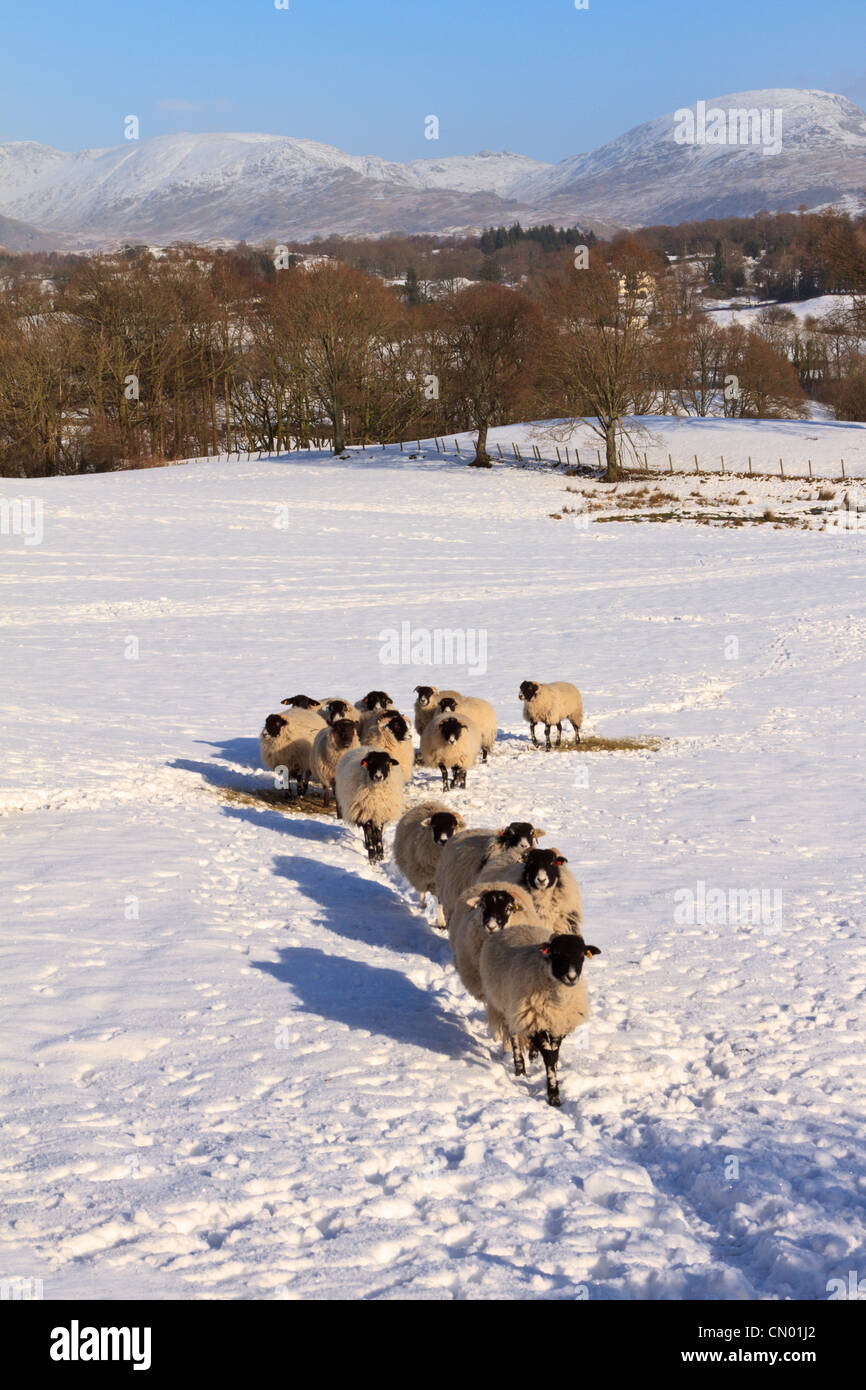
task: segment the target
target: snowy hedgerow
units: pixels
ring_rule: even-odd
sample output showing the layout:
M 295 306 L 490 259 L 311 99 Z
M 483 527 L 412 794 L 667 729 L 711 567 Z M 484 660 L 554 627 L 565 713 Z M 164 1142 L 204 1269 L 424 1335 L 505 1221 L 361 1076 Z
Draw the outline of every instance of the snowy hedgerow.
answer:
M 458 717 L 471 719 L 479 728 L 481 735 L 482 762 L 486 762 L 490 751 L 494 746 L 498 730 L 497 716 L 493 707 L 488 701 L 475 697 L 456 697 L 445 694 L 438 699 L 438 711 L 456 714 Z
M 394 856 L 398 869 L 420 896 L 422 910 L 426 905 L 427 894 L 434 891 L 435 875 L 444 849 L 458 830 L 465 826 L 463 818 L 439 801 L 425 801 L 406 812 L 401 818 L 396 828 L 394 844 Z M 437 916 L 440 927 L 445 924 L 441 903 L 439 903 Z
M 568 720 L 573 727 L 577 741 L 580 742 L 580 727 L 583 721 L 583 707 L 581 695 L 577 687 L 568 682 L 557 682 L 541 684 L 527 679 L 520 686 L 519 697 L 523 702 L 523 718 L 529 722 L 533 744 L 538 745 L 534 728 L 538 722 L 544 723 L 547 749 L 551 748 L 550 731 L 552 725 L 556 725 L 558 732 L 558 744 L 562 739 L 562 722 Z
M 597 947 L 586 944 L 582 937 L 566 934 L 551 935 L 542 927 L 516 924 L 506 932 L 488 936 L 482 943 L 479 965 L 480 985 L 491 1031 L 512 1049 L 515 1074 L 525 1075 L 524 1051 L 528 1049 L 530 1062 L 540 1052 L 546 1067 L 548 1103 L 556 1107 L 562 1103 L 556 1074 L 561 1040 L 588 1019 L 588 1002 L 582 972 L 586 960 L 601 953 Z
M 341 818 L 349 824 L 362 826 L 370 862 L 384 859 L 383 830 L 385 825 L 398 819 L 403 811 L 404 782 L 397 759 L 383 749 L 374 749 L 363 745 L 345 753 L 337 765 L 335 783 L 337 810 Z
M 535 925 L 543 931 L 529 894 L 519 887 L 505 882 L 494 882 L 469 888 L 458 899 L 448 920 L 448 931 L 455 967 L 466 989 L 477 999 L 484 998 L 479 965 L 482 946 L 487 935 L 511 929 L 512 921 Z
M 476 764 L 481 748 L 481 733 L 474 721 L 447 714 L 439 714 L 427 725 L 421 737 L 420 748 L 420 760 L 426 766 L 440 769 L 444 791 L 449 790 L 448 769 L 452 771 L 450 787 L 465 787 L 467 770 Z
M 490 864 L 504 868 L 520 861 L 527 852 L 534 847 L 536 838 L 545 832 L 536 829 L 528 822 L 512 822 L 507 826 L 497 829 L 469 827 L 453 837 L 443 849 L 436 871 L 434 890 L 447 919 L 460 894 L 473 885 L 480 874 Z
M 581 934 L 583 915 L 581 894 L 577 881 L 566 867 L 568 860 L 556 849 L 545 850 L 534 848 L 525 855 L 522 861 L 503 869 L 494 861 L 481 870 L 477 882 L 478 886 L 494 878 L 517 884 L 530 893 L 539 918 L 551 932 Z

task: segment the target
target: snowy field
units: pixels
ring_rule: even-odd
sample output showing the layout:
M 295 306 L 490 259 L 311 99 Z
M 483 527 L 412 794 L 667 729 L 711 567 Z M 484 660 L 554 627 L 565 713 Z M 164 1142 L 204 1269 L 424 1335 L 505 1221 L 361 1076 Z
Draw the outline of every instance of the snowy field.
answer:
M 421 462 L 381 455 L 342 463 L 312 454 L 0 486 L 3 499 L 44 499 L 42 543 L 1 535 L 5 750 L 2 762 L 3 1058 L 0 1276 L 43 1280 L 45 1298 L 826 1299 L 828 1281 L 866 1268 L 863 1068 L 865 967 L 863 846 L 866 559 L 862 532 L 556 520 L 575 480 L 536 469 L 471 470 L 435 455 Z M 289 813 L 256 796 L 271 785 L 257 765 L 259 728 L 284 695 L 388 692 L 408 711 L 415 684 L 431 680 L 492 698 L 503 726 L 495 753 L 453 800 L 473 824 L 532 818 L 569 860 L 583 887 L 587 938 L 603 950 L 586 975 L 594 1015 L 586 1035 L 563 1044 L 560 1112 L 545 1105 L 541 1064 L 517 1081 L 454 973 L 446 939 L 432 930 L 391 864 L 370 868 L 359 837 L 328 817 Z M 589 734 L 660 738 L 657 751 L 535 753 L 522 723 L 516 689 L 523 678 L 574 679 L 583 689 Z M 384 631 L 404 627 L 483 632 L 487 659 L 443 669 L 381 663 Z M 438 793 L 435 775 L 419 770 L 409 799 Z

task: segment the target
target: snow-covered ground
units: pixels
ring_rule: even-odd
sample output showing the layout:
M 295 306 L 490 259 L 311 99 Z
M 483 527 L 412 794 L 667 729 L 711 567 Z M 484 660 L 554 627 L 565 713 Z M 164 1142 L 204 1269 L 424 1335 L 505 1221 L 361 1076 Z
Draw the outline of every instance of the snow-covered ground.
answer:
M 381 454 L 339 463 L 313 454 L 0 486 L 7 501 L 40 494 L 43 537 L 0 534 L 6 740 L 2 765 L 4 1065 L 0 1277 L 43 1279 L 46 1298 L 827 1298 L 827 1280 L 865 1269 L 863 1068 L 866 949 L 862 938 L 866 561 L 862 533 L 619 522 L 572 524 L 562 511 L 583 479 L 508 466 L 480 472 L 434 454 L 421 461 Z M 545 1105 L 540 1068 L 516 1081 L 451 968 L 447 941 L 431 929 L 391 865 L 369 867 L 359 839 L 331 818 L 280 811 L 254 794 L 271 784 L 256 766 L 261 719 L 287 695 L 387 690 L 408 710 L 415 684 L 431 679 L 492 698 L 503 726 L 495 753 L 454 802 L 476 824 L 531 817 L 567 856 L 583 886 L 587 937 L 604 952 L 587 970 L 593 1017 L 587 1035 L 563 1045 L 561 1112 Z M 522 725 L 516 687 L 526 677 L 575 679 L 584 691 L 589 733 L 661 738 L 657 752 L 536 754 Z M 484 633 L 487 660 L 442 668 L 382 664 L 385 632 L 402 626 Z M 762 913 L 744 921 L 728 895 L 754 890 L 764 895 Z M 432 774 L 418 772 L 409 799 L 438 791 Z
M 807 318 L 821 319 L 833 316 L 850 314 L 853 304 L 853 297 L 848 294 L 827 294 L 800 301 L 758 301 L 744 306 L 741 300 L 722 301 L 717 308 L 711 300 L 706 302 L 705 307 L 713 322 L 721 326 L 727 326 L 735 322 L 747 328 L 754 328 L 759 315 L 772 307 L 790 311 L 803 327 Z

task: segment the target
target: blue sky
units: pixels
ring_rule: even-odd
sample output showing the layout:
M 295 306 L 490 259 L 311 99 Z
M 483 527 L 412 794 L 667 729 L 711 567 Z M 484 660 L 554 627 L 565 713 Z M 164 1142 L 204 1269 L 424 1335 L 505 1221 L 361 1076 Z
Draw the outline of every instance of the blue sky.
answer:
M 678 0 L 589 0 L 588 10 L 576 10 L 573 0 L 288 0 L 288 10 L 277 10 L 273 0 L 42 0 L 5 6 L 0 84 L 0 140 L 34 140 L 70 149 L 118 144 L 126 114 L 139 115 L 142 137 L 185 130 L 260 131 L 316 139 L 353 152 L 404 160 L 505 148 L 553 161 L 598 145 L 639 123 L 697 100 L 751 88 L 794 86 L 840 91 L 866 106 L 866 3 L 862 0 Z M 440 139 L 424 139 L 424 117 L 432 113 L 440 119 Z

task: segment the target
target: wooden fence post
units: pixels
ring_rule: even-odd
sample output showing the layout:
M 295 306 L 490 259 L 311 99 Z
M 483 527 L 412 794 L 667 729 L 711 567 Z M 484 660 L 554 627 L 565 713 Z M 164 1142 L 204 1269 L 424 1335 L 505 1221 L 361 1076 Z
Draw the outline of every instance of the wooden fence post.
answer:
M 749 475 L 752 476 L 752 459 L 750 455 L 748 458 Z
M 556 449 L 557 459 L 560 466 L 562 461 L 561 457 L 559 447 L 555 445 Z
M 813 475 L 812 470 L 812 462 L 810 458 L 808 461 L 808 475 L 811 480 Z
M 784 472 L 783 460 L 784 459 L 780 458 L 780 474 L 783 479 L 785 477 Z
M 672 475 L 674 470 L 672 459 L 672 455 L 669 453 L 668 457 L 669 459 L 669 470 Z
M 462 457 L 458 439 L 455 436 L 455 448 L 457 453 Z
M 497 447 L 500 459 L 504 458 L 501 445 L 498 441 L 496 447 Z
M 841 459 L 842 475 L 842 479 L 845 480 L 846 478 L 845 467 L 845 463 L 844 458 Z
M 696 473 L 700 473 L 700 468 L 697 454 L 694 455 L 696 467 Z
M 721 467 L 722 475 L 725 475 L 725 463 L 724 456 L 720 456 L 721 458 Z

